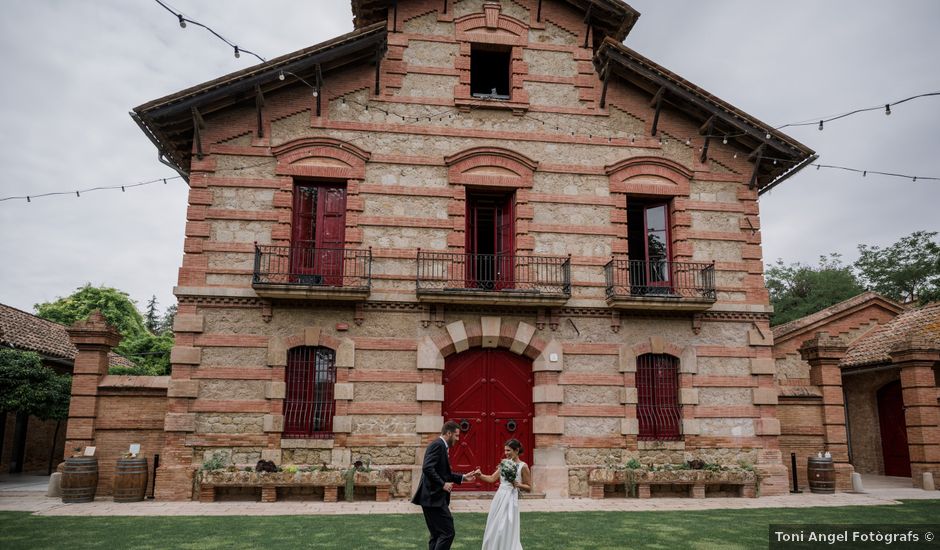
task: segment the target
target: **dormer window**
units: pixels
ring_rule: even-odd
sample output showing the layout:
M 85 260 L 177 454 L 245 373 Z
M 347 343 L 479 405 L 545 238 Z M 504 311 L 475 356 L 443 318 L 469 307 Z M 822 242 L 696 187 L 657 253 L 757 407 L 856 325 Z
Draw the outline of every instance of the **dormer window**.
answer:
M 507 100 L 511 99 L 511 48 L 494 45 L 482 44 L 473 44 L 471 48 L 471 66 L 470 71 L 471 83 L 471 94 L 473 98 Z

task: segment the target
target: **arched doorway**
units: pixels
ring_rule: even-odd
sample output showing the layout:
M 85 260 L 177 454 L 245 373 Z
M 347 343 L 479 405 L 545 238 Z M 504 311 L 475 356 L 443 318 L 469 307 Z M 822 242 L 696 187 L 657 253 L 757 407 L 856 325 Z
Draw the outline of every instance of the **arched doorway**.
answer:
M 887 384 L 878 390 L 877 396 L 879 419 L 884 465 L 884 474 L 888 476 L 911 477 L 910 457 L 909 452 L 901 386 L 900 381 L 895 381 Z
M 475 349 L 447 357 L 445 362 L 443 414 L 445 421 L 454 420 L 462 426 L 459 444 L 450 450 L 450 460 L 453 471 L 466 472 L 479 467 L 487 474 L 492 473 L 503 456 L 503 443 L 510 438 L 518 438 L 525 450 L 523 458 L 531 466 L 534 441 L 532 426 L 533 415 L 532 388 L 532 365 L 529 359 L 506 351 L 495 349 Z M 477 481 L 460 485 L 459 490 L 494 490 L 496 486 Z

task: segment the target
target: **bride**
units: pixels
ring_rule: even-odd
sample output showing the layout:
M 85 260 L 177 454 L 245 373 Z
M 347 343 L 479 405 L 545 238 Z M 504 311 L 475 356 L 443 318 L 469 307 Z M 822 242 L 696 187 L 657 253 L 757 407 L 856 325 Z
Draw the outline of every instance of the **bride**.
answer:
M 491 476 L 480 474 L 479 478 L 488 483 L 499 481 L 500 485 L 492 501 L 483 538 L 482 550 L 522 550 L 520 539 L 520 516 L 518 499 L 520 490 L 528 492 L 532 490 L 530 471 L 527 465 L 518 459 L 523 450 L 521 443 L 515 439 L 510 439 L 504 446 L 504 459 Z M 507 474 L 515 479 L 508 481 Z M 512 477 L 513 468 L 515 473 Z

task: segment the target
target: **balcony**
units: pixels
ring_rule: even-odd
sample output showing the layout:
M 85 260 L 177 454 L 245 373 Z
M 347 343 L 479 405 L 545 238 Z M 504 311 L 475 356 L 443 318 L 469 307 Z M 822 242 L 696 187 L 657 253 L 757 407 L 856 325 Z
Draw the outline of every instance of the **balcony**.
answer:
M 696 263 L 661 261 L 639 261 L 615 257 L 605 265 L 607 304 L 614 308 L 628 310 L 699 311 L 707 310 L 716 300 L 714 263 Z
M 495 254 L 467 254 L 418 251 L 416 289 L 419 301 L 457 304 L 555 306 L 563 305 L 570 298 L 570 257 L 527 256 Z
M 314 248 L 309 246 L 298 247 L 286 246 L 256 245 L 252 285 L 258 296 L 279 299 L 311 299 L 345 301 L 361 301 L 367 299 L 370 293 L 372 257 L 371 250 Z

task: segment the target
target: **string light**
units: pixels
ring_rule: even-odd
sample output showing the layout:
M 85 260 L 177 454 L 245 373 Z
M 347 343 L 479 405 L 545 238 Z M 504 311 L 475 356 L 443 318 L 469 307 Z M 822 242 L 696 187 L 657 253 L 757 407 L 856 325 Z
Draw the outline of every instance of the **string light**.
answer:
M 234 49 L 235 57 L 239 58 L 241 52 L 254 56 L 264 64 L 267 60 L 252 51 L 240 48 L 225 38 L 210 27 L 192 19 L 186 17 L 181 13 L 174 10 L 160 0 L 155 0 L 156 3 L 172 14 L 177 17 L 180 27 L 184 29 L 187 27 L 187 23 L 193 24 L 206 30 L 229 46 Z
M 182 176 L 173 176 L 168 178 L 161 178 L 132 184 L 128 184 L 109 186 L 101 186 L 85 189 L 70 191 L 62 191 L 31 195 L 15 196 L 11 196 L 0 198 L 0 202 L 15 200 L 26 200 L 27 203 L 31 203 L 33 199 L 44 197 L 75 194 L 77 198 L 81 198 L 81 193 L 88 193 L 94 191 L 122 189 L 120 190 L 125 193 L 127 188 L 132 188 L 149 185 L 163 181 L 165 184 L 167 179 L 182 179 Z
M 821 122 L 829 122 L 869 111 L 882 110 L 882 105 L 877 106 L 857 109 L 839 115 L 828 117 L 822 117 L 821 119 L 814 119 L 810 122 L 805 121 L 786 124 L 774 128 L 778 130 L 788 127 L 795 127 L 800 126 L 815 125 L 817 120 Z M 915 95 L 893 102 L 884 104 L 885 114 L 890 116 L 891 112 L 890 107 L 898 105 L 906 102 L 925 97 L 940 96 L 940 91 L 935 91 Z
M 818 129 L 819 131 L 823 131 L 824 127 L 824 121 L 822 120 L 819 121 Z

